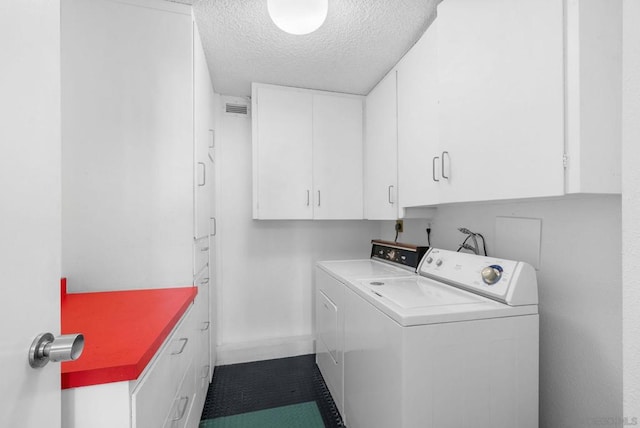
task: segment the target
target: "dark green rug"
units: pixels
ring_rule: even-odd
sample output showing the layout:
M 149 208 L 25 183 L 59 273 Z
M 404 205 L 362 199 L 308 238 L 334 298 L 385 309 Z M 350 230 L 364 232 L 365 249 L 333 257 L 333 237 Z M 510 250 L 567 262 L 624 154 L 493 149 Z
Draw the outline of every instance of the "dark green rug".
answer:
M 239 414 L 201 421 L 199 427 L 202 428 L 252 428 L 256 427 L 265 428 L 323 428 L 325 427 L 321 414 L 315 401 L 308 402 Z

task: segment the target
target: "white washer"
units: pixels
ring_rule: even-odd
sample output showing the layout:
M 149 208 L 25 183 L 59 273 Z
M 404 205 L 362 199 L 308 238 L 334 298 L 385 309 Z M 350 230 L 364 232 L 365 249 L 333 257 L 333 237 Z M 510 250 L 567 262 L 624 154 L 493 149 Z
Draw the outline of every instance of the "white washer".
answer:
M 525 263 L 432 249 L 424 257 L 416 275 L 401 277 L 364 277 L 344 282 L 344 367 L 343 414 L 350 428 L 462 428 L 533 428 L 538 426 L 538 308 L 536 275 L 532 267 Z
M 316 361 L 338 409 L 346 422 L 344 403 L 344 296 L 347 288 L 346 284 L 361 278 L 411 278 L 416 277 L 415 272 L 421 257 L 426 252 L 427 248 L 392 242 L 372 241 L 372 258 L 361 260 L 346 260 L 317 262 L 315 281 L 315 302 Z

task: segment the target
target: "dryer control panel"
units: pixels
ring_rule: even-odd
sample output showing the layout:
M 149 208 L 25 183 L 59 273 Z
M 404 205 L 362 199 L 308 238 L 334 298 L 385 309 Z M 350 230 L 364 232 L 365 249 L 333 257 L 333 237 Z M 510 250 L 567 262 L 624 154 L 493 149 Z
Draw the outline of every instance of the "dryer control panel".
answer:
M 537 304 L 537 282 L 535 272 L 531 266 L 521 262 L 433 248 L 428 251 L 418 269 L 419 274 L 499 301 L 511 305 Z
M 417 246 L 408 244 L 379 240 L 372 240 L 372 245 L 371 258 L 377 259 L 412 268 L 414 272 L 417 268 L 423 256 L 427 251 L 429 247 Z

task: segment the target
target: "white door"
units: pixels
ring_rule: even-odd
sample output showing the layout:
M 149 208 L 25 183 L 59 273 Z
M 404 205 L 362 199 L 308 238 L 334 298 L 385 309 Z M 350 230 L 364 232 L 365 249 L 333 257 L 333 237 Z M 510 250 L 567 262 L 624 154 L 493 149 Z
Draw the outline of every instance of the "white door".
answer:
M 363 219 L 363 99 L 359 97 L 313 94 L 313 185 L 314 219 Z
M 564 120 L 563 3 L 555 0 L 448 0 L 439 4 L 437 21 L 440 104 L 440 140 L 445 159 L 449 189 L 441 194 L 441 202 L 453 202 L 561 195 L 564 190 L 564 172 L 562 162 L 564 143 Z
M 437 204 L 439 200 L 441 157 L 439 150 L 438 121 L 438 86 L 436 20 L 422 37 L 398 64 L 397 84 L 398 120 L 398 167 L 399 207 L 407 207 Z
M 365 192 L 364 215 L 366 219 L 375 220 L 393 220 L 398 217 L 397 198 L 397 111 L 396 88 L 396 71 L 388 74 L 368 95 L 366 99 L 365 156 L 365 180 L 364 184 Z
M 0 379 L 2 426 L 26 428 L 46 427 L 59 428 L 61 423 L 60 388 L 60 365 L 53 362 L 40 369 L 32 369 L 28 362 L 28 350 L 35 336 L 44 332 L 60 335 L 60 273 L 61 219 L 60 62 L 60 5 L 56 0 L 15 0 L 0 2 L 0 66 L 0 116 L 2 120 L 0 131 L 0 268 L 3 283 L 0 304 Z
M 254 142 L 254 157 L 257 161 L 254 167 L 254 190 L 257 194 L 254 210 L 254 218 L 265 219 L 311 219 L 313 215 L 312 202 L 312 92 L 302 90 L 264 86 L 255 86 L 254 91 L 254 99 L 256 104 L 253 134 Z

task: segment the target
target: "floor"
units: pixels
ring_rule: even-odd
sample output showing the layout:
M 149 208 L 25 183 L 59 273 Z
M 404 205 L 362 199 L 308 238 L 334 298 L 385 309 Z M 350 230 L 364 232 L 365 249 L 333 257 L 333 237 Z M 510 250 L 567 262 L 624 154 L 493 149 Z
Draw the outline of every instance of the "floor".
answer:
M 230 365 L 216 367 L 209 390 L 201 419 L 200 428 L 272 428 L 324 428 L 340 428 L 344 427 L 334 402 L 315 363 L 315 354 L 302 356 Z

